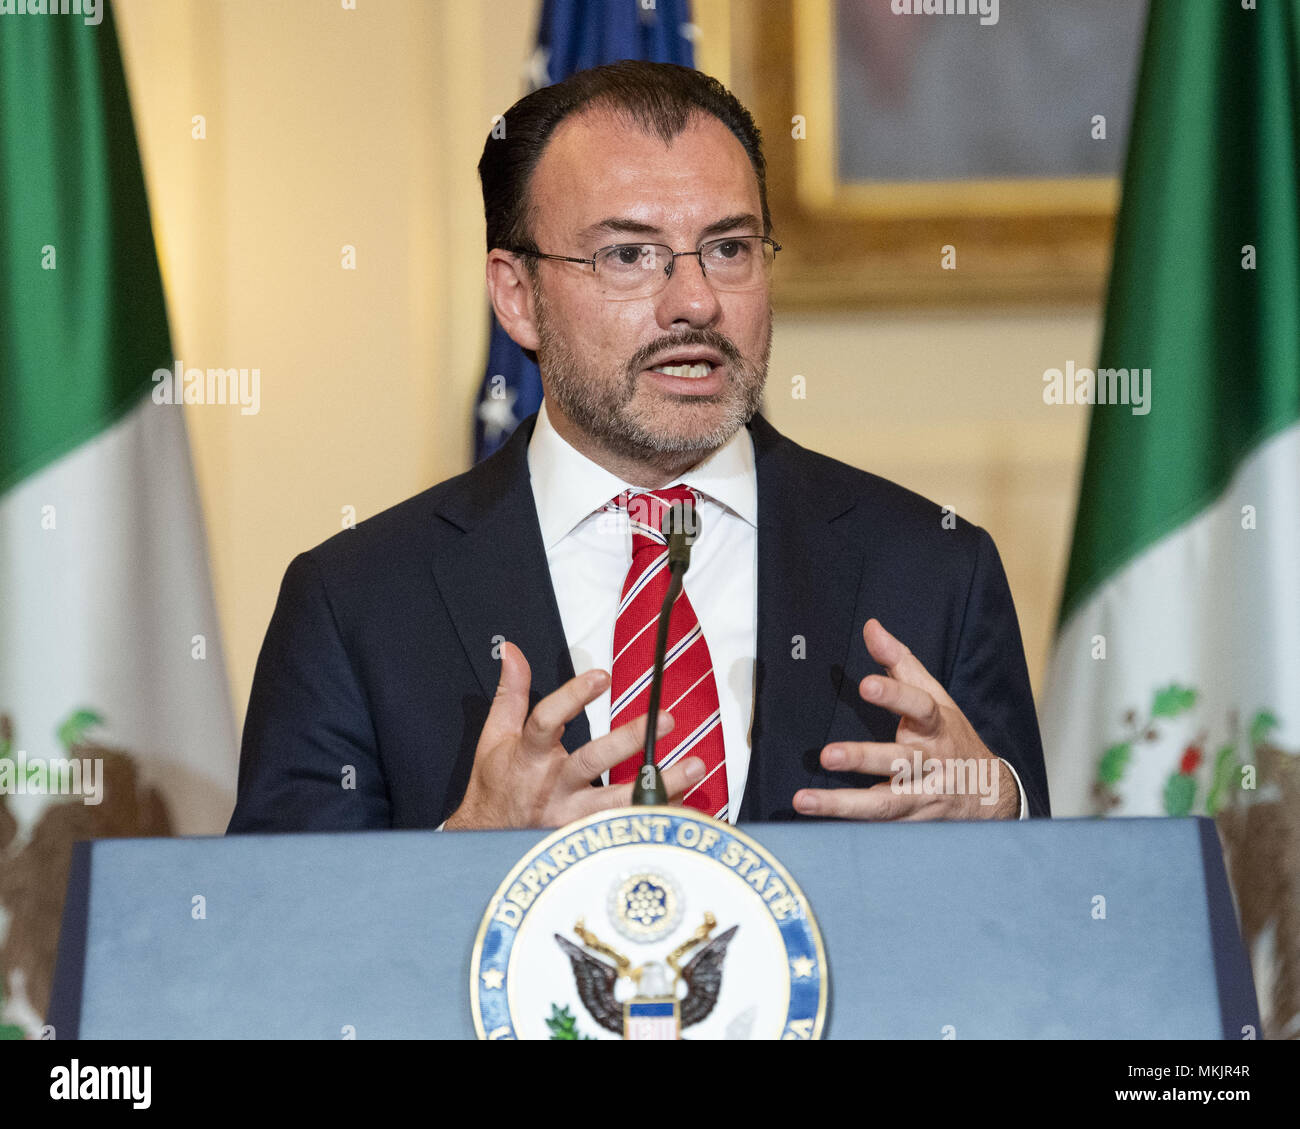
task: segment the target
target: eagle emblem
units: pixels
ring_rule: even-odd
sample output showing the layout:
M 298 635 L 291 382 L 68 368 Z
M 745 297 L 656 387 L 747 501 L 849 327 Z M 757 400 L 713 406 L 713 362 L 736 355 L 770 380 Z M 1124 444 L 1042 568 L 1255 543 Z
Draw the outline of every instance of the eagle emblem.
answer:
M 826 1016 L 829 984 L 824 947 L 808 903 L 795 880 L 763 845 L 731 825 L 686 808 L 648 805 L 598 812 L 558 829 L 529 848 L 504 877 L 485 910 L 470 962 L 471 1005 L 476 1033 L 485 1040 L 537 1039 L 550 1041 L 820 1039 Z
M 553 936 L 572 964 L 579 998 L 598 1025 L 627 1039 L 680 1039 L 682 1029 L 701 1023 L 715 1008 L 721 987 L 723 964 L 729 944 L 737 932 L 736 925 L 710 940 L 717 923 L 713 914 L 705 912 L 704 921 L 694 934 L 670 953 L 663 963 L 654 960 L 637 965 L 587 930 L 581 918 L 573 930 L 582 943 L 581 947 L 558 933 Z M 632 996 L 621 1003 L 616 997 L 616 986 L 620 980 L 629 980 L 634 987 Z M 684 966 L 680 962 L 692 949 L 700 949 Z

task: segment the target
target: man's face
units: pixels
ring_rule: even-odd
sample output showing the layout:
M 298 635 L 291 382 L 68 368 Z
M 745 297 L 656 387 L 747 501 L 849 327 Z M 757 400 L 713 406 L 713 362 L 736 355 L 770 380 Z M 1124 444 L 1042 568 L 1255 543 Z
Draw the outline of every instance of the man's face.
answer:
M 566 422 L 598 448 L 658 466 L 680 464 L 684 455 L 703 455 L 725 443 L 760 407 L 771 341 L 770 295 L 766 283 L 747 291 L 716 290 L 703 275 L 697 258 L 679 257 L 663 290 L 647 298 L 607 300 L 590 266 L 539 260 L 534 299 L 538 357 L 549 409 L 562 433 Z M 653 242 L 684 252 L 713 237 L 763 234 L 757 180 L 742 145 L 716 117 L 700 114 L 669 146 L 604 112 L 588 112 L 566 120 L 554 133 L 531 179 L 532 237 L 543 252 L 584 258 L 614 243 Z M 670 375 L 652 370 L 668 359 L 679 363 L 695 359 L 713 363 L 706 375 Z

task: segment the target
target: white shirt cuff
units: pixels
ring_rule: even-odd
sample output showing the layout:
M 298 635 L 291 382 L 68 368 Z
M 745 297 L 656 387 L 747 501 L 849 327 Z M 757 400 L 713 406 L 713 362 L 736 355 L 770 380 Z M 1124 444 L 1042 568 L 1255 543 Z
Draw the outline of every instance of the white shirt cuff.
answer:
M 1027 799 L 1026 794 L 1019 777 L 1013 765 L 1008 761 L 1003 758 L 997 758 L 1010 769 L 1016 784 L 1020 801 L 1018 819 L 1025 820 L 1029 818 Z

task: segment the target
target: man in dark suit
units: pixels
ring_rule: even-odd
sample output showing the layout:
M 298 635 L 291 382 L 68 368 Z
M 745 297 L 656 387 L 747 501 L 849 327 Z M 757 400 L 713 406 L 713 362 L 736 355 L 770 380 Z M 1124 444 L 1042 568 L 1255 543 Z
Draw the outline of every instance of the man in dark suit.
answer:
M 808 816 L 882 819 L 1023 817 L 1049 814 L 1042 751 L 1013 604 L 989 535 L 898 486 L 798 447 L 757 415 L 771 346 L 770 277 L 775 256 L 758 133 L 745 109 L 713 79 L 669 64 L 622 63 L 581 73 L 517 102 L 480 161 L 487 224 L 489 293 L 502 328 L 540 360 L 546 402 L 492 459 L 300 555 L 289 567 L 258 664 L 244 733 L 234 831 L 436 827 L 553 826 L 630 799 L 630 776 L 645 730 L 652 615 L 668 588 L 654 507 L 697 506 L 701 525 L 684 594 L 674 606 L 658 755 L 673 800 L 735 822 Z

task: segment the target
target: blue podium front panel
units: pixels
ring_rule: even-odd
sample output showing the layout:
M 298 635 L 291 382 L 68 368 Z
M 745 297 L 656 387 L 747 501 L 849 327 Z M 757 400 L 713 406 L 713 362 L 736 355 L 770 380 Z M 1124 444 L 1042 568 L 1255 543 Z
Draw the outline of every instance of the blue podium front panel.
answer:
M 1140 819 L 924 824 L 761 824 L 744 828 L 782 861 L 808 897 L 822 929 L 831 973 L 831 1038 L 1236 1038 L 1259 1018 L 1212 824 L 1203 820 Z M 473 1037 L 468 984 L 472 945 L 487 901 L 516 860 L 544 836 L 539 832 L 379 832 L 164 840 L 107 840 L 79 846 L 69 893 L 50 1018 L 59 1038 L 337 1038 Z

